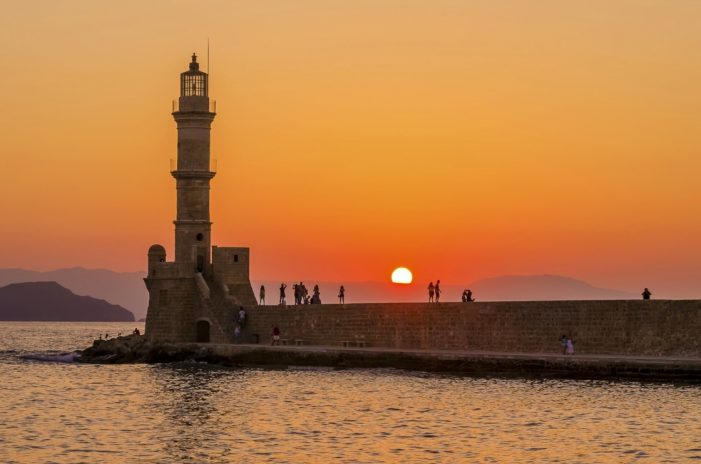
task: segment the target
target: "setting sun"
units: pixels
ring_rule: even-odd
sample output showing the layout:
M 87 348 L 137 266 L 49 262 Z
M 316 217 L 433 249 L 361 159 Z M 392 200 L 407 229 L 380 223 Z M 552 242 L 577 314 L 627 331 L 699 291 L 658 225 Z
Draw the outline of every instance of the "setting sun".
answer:
M 410 270 L 404 267 L 399 267 L 392 272 L 391 279 L 393 283 L 405 284 L 409 284 L 413 281 L 413 276 Z

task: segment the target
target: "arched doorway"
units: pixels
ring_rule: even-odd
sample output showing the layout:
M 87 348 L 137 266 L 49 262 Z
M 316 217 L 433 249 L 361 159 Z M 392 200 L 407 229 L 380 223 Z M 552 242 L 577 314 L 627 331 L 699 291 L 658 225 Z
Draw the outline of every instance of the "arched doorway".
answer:
M 204 320 L 198 320 L 196 328 L 197 333 L 196 336 L 196 341 L 199 343 L 209 343 L 210 339 L 210 325 L 208 321 Z

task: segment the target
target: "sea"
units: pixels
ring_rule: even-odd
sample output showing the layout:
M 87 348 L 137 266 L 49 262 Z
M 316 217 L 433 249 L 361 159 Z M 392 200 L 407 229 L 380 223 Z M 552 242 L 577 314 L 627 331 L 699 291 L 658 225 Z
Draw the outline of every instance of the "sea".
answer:
M 701 386 L 654 383 L 468 377 L 385 369 L 328 370 L 313 368 L 264 369 L 260 368 L 227 368 L 197 363 L 142 365 L 88 365 L 74 362 L 74 351 L 89 346 L 98 334 L 114 336 L 144 329 L 143 323 L 80 323 L 0 322 L 0 463 L 548 463 L 664 463 L 701 462 Z

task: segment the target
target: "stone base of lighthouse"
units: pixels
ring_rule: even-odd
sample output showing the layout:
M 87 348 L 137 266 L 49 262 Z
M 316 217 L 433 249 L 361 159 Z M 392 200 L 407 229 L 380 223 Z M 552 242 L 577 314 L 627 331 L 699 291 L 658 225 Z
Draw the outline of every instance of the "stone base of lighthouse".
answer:
M 212 261 L 203 272 L 199 272 L 191 263 L 167 262 L 164 247 L 155 244 L 149 251 L 148 276 L 144 279 L 149 293 L 149 303 L 146 324 L 146 336 L 153 341 L 184 342 L 203 342 L 226 343 L 232 342 L 235 324 L 240 306 L 251 306 L 257 303 L 249 279 L 249 248 L 212 247 Z

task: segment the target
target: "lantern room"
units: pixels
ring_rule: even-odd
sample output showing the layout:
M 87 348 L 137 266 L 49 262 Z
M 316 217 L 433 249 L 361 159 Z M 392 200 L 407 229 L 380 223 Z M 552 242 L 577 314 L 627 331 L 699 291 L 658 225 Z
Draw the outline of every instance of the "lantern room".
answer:
M 199 70 L 199 65 L 196 54 L 193 53 L 192 57 L 192 61 L 189 65 L 189 70 L 185 72 L 181 73 L 180 88 L 181 86 L 181 97 L 190 97 L 194 96 L 201 97 L 208 97 L 208 75 L 205 73 Z

